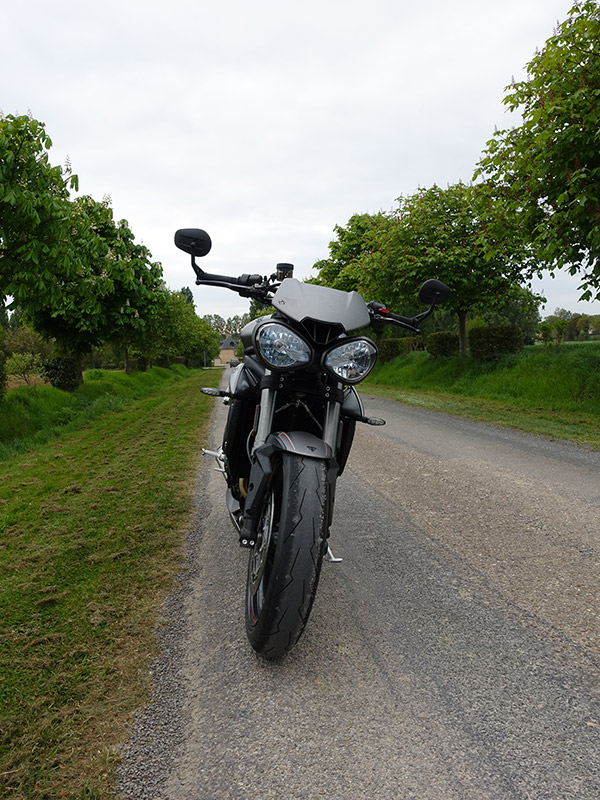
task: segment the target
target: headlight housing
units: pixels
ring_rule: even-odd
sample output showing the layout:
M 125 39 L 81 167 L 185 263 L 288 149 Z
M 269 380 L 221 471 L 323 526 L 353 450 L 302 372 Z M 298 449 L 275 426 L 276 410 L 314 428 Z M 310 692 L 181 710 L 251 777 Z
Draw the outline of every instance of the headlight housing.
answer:
M 365 337 L 357 337 L 344 340 L 324 353 L 322 363 L 324 369 L 336 379 L 346 384 L 356 384 L 362 381 L 374 367 L 377 360 L 377 349 L 373 341 Z
M 280 323 L 270 322 L 261 326 L 255 331 L 254 338 L 256 350 L 267 367 L 277 370 L 291 370 L 305 366 L 313 360 L 313 352 L 309 344 L 291 329 Z

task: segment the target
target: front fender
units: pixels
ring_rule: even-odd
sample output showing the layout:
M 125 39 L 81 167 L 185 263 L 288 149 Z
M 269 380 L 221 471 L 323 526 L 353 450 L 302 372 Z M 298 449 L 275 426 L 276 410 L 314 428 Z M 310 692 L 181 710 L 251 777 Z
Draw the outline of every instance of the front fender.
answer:
M 270 448 L 271 452 L 274 450 L 290 452 L 307 457 L 322 459 L 330 459 L 333 455 L 330 447 L 327 443 L 313 435 L 303 431 L 293 431 L 291 432 L 277 432 L 270 434 L 265 443 L 264 448 Z
M 260 506 L 273 471 L 273 455 L 278 452 L 287 452 L 304 457 L 327 460 L 330 470 L 333 463 L 333 451 L 327 443 L 313 435 L 302 431 L 276 432 L 269 435 L 265 443 L 254 451 L 247 495 L 244 508 L 245 516 L 255 518 L 259 512 Z

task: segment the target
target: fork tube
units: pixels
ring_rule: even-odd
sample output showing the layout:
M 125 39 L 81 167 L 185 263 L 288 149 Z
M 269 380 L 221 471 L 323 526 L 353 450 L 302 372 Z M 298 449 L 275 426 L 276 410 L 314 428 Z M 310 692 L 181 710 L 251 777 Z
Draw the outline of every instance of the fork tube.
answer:
M 258 423 L 253 448 L 253 452 L 259 447 L 264 444 L 269 434 L 271 433 L 275 407 L 276 395 L 276 390 L 273 388 L 263 388 L 261 392 Z M 268 369 L 265 374 L 271 374 Z
M 330 447 L 333 453 L 335 453 L 337 449 L 339 424 L 341 405 L 340 403 L 330 400 L 327 405 L 325 419 L 325 423 L 323 433 L 323 439 Z

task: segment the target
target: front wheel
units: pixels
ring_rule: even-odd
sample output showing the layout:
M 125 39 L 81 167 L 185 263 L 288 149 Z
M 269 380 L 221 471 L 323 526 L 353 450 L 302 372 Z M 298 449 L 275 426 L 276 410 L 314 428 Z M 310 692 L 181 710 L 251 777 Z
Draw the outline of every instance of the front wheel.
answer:
M 267 658 L 277 658 L 292 648 L 300 637 L 310 614 L 317 588 L 326 541 L 327 521 L 327 472 L 325 462 L 284 452 L 276 466 L 263 505 L 259 519 L 256 542 L 250 554 L 247 579 L 246 600 L 246 631 L 252 647 Z

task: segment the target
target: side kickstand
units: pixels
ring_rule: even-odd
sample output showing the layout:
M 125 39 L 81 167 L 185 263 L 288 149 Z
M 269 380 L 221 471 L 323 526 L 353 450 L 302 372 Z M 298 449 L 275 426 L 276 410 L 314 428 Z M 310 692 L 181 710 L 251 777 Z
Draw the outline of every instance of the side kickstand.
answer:
M 329 562 L 334 563 L 339 563 L 343 561 L 343 559 L 341 558 L 336 558 L 333 553 L 329 545 L 328 544 L 327 553 L 327 558 Z

